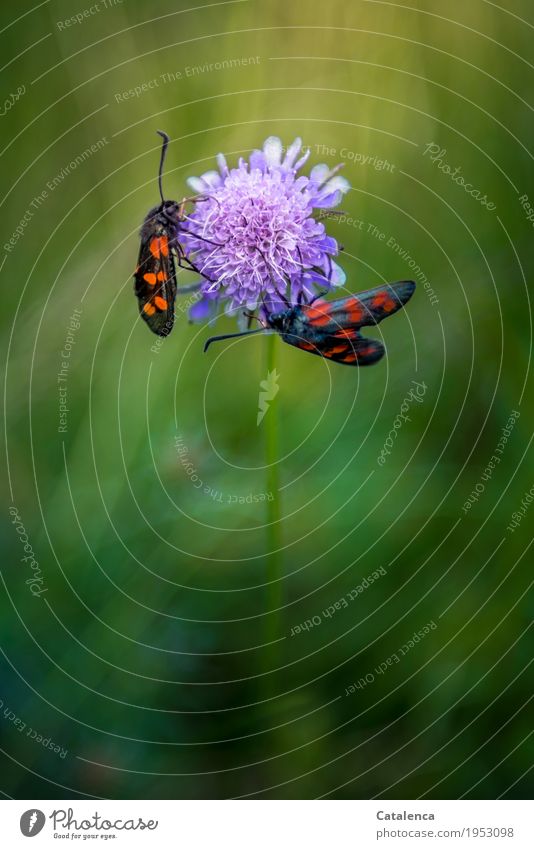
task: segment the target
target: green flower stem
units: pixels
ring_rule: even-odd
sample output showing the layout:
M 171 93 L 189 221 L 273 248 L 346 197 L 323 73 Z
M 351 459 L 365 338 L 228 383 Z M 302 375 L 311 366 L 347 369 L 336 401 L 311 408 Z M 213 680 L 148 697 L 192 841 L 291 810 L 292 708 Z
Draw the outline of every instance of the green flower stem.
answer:
M 282 605 L 281 559 L 279 471 L 279 430 L 278 403 L 272 403 L 264 419 L 265 435 L 266 489 L 268 494 L 272 494 L 272 500 L 267 500 L 266 558 L 267 600 L 266 628 L 265 643 L 271 644 L 266 647 L 266 670 L 276 668 L 278 657 L 276 640 L 280 637 L 281 623 L 280 609 Z M 266 354 L 267 374 L 275 371 L 278 337 L 274 334 L 266 337 Z M 274 684 L 274 676 L 272 672 L 267 678 Z

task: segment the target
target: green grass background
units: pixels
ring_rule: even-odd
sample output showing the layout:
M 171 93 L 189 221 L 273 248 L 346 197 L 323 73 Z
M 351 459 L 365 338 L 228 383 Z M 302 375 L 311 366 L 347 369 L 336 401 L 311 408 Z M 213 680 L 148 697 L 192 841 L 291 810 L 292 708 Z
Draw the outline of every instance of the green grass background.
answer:
M 532 162 L 533 113 L 532 8 L 525 0 L 505 4 L 427 0 L 407 2 L 231 2 L 200 5 L 124 0 L 64 29 L 57 24 L 89 6 L 53 0 L 35 9 L 10 2 L 1 5 L 2 98 L 25 85 L 25 93 L 2 118 L 2 243 L 7 243 L 31 203 L 76 156 L 104 137 L 107 142 L 43 198 L 13 251 L 2 250 L 2 315 L 6 367 L 4 551 L 0 591 L 1 792 L 17 798 L 223 798 L 250 794 L 259 798 L 531 797 L 532 790 L 532 594 L 531 513 L 513 533 L 506 528 L 533 481 L 530 287 L 532 230 L 518 197 L 534 192 Z M 358 371 L 332 366 L 278 343 L 279 392 L 267 415 L 279 417 L 283 610 L 276 619 L 268 607 L 265 504 L 245 498 L 265 491 L 264 426 L 256 427 L 259 384 L 266 376 L 266 341 L 261 336 L 201 353 L 209 328 L 191 326 L 179 310 L 175 332 L 159 347 L 138 316 L 131 285 L 142 217 L 157 200 L 158 127 L 171 135 L 164 186 L 171 198 L 185 195 L 187 177 L 208 170 L 221 150 L 232 164 L 275 133 L 288 145 L 297 134 L 312 150 L 311 163 L 343 161 L 352 187 L 342 208 L 362 226 L 333 222 L 328 228 L 343 244 L 349 292 L 414 275 L 405 259 L 386 245 L 390 236 L 415 260 L 437 294 L 434 304 L 421 284 L 407 310 L 380 326 L 389 355 L 375 368 Z M 68 431 L 58 434 L 58 375 L 70 315 L 82 310 L 68 369 Z M 48 591 L 35 599 L 24 582 L 30 573 L 7 508 L 18 507 Z M 321 626 L 291 637 L 291 628 L 321 613 L 381 566 L 387 573 Z M 483 474 L 513 409 L 521 412 L 499 464 L 469 513 L 461 508 Z M 488 211 L 423 154 L 429 142 L 446 149 L 445 160 L 497 206 Z M 384 674 L 347 697 L 344 689 L 376 669 L 431 620 L 438 626 Z M 427 385 L 422 404 L 413 403 L 384 466 L 376 460 L 414 379 Z M 175 450 L 179 433 L 207 493 L 193 487 Z M 390 162 L 383 170 L 341 157 L 342 149 Z M 69 752 L 64 758 L 27 736 L 29 726 Z M 161 83 L 125 101 L 116 96 L 155 78 Z M 258 56 L 256 63 L 210 70 L 209 64 Z M 273 650 L 262 648 L 273 621 L 280 637 Z M 233 325 L 223 318 L 216 330 L 231 332 Z

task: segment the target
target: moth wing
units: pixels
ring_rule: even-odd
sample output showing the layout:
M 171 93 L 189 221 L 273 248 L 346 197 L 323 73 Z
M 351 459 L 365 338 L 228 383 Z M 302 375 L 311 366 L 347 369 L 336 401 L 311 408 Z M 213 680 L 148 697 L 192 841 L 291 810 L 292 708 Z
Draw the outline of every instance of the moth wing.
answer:
M 381 359 L 386 351 L 383 344 L 378 340 L 363 337 L 355 330 L 339 331 L 334 335 L 317 336 L 316 341 L 312 342 L 304 338 L 293 338 L 291 342 L 294 346 L 306 351 L 331 360 L 337 363 L 355 366 L 371 365 Z
M 411 281 L 402 281 L 377 287 L 349 297 L 332 301 L 316 300 L 313 304 L 302 306 L 302 317 L 304 321 L 309 323 L 312 328 L 323 333 L 333 334 L 342 329 L 352 328 L 357 329 L 363 326 L 369 326 L 377 324 L 386 317 L 393 314 L 405 305 L 411 297 L 415 289 L 415 283 Z
M 141 243 L 138 265 L 134 274 L 135 284 L 135 293 L 138 299 L 140 314 L 152 331 L 157 335 L 165 337 L 171 332 L 174 322 L 174 307 L 177 289 L 174 257 L 166 235 L 149 237 Z
M 358 304 L 353 304 L 349 298 L 348 311 L 357 307 L 362 309 L 363 313 L 362 317 L 359 321 L 358 326 L 368 326 L 377 324 L 385 318 L 401 309 L 410 299 L 415 291 L 416 285 L 414 281 L 406 280 L 374 288 L 358 294 L 354 299 Z

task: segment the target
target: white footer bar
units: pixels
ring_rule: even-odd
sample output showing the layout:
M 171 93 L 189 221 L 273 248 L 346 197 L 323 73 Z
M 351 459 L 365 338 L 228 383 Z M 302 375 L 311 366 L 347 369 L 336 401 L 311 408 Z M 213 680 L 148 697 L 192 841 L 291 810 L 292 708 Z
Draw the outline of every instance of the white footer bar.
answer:
M 69 845 L 132 847 L 183 847 L 187 849 L 303 849 L 344 849 L 348 847 L 359 849 L 375 846 L 421 849 L 455 846 L 521 849 L 534 849 L 534 835 L 531 803 L 527 801 L 327 801 L 174 801 L 170 800 L 114 801 L 65 801 L 0 801 L 0 845 L 7 847 L 41 847 Z

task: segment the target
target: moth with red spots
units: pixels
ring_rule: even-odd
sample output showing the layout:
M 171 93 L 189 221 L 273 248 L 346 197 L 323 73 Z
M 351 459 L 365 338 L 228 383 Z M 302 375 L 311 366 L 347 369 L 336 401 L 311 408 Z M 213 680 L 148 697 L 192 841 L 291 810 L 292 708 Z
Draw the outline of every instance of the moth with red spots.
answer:
M 214 337 L 206 341 L 205 352 L 212 342 L 244 335 L 277 332 L 284 342 L 300 349 L 331 360 L 337 363 L 353 366 L 362 366 L 374 364 L 384 356 L 385 348 L 381 342 L 361 335 L 360 328 L 377 324 L 403 307 L 411 297 L 415 289 L 414 281 L 401 281 L 368 290 L 348 297 L 331 301 L 316 298 L 309 304 L 288 305 L 287 309 L 267 315 L 260 329 Z
M 185 198 L 180 204 L 176 201 L 164 199 L 162 188 L 162 173 L 169 137 L 162 131 L 156 131 L 163 139 L 158 178 L 161 203 L 149 211 L 145 219 L 140 232 L 141 242 L 138 263 L 134 274 L 135 284 L 135 293 L 138 299 L 140 314 L 154 333 L 165 338 L 171 331 L 174 323 L 174 307 L 177 291 L 175 257 L 179 266 L 198 271 L 193 264 L 187 259 L 178 239 L 179 228 L 185 217 L 184 209 L 187 202 L 197 202 L 201 198 Z M 193 291 L 198 285 L 181 289 L 181 291 Z

